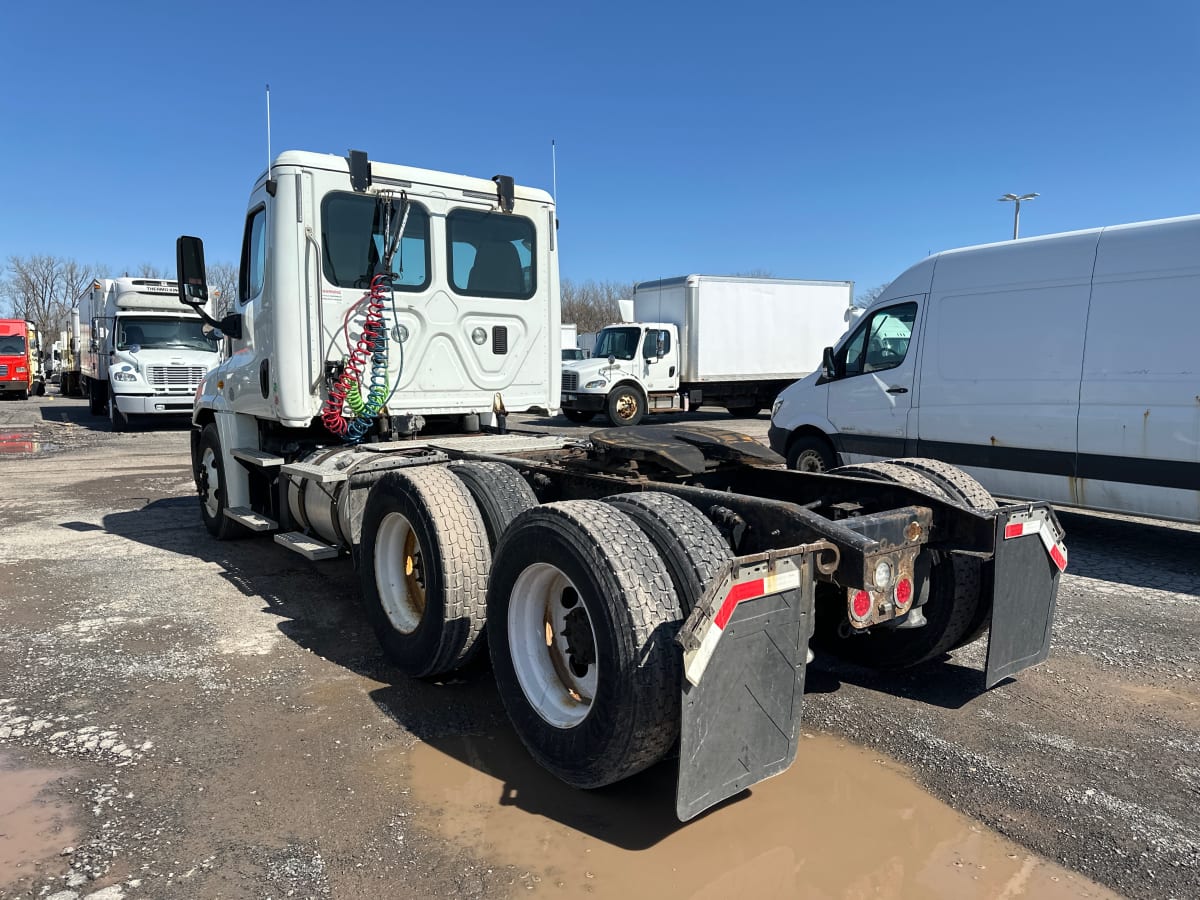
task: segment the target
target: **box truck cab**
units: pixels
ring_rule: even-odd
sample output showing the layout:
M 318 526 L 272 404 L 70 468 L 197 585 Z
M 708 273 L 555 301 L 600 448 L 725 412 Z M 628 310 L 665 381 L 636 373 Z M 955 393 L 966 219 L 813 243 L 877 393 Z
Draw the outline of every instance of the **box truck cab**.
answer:
M 835 465 L 902 455 L 934 457 L 964 467 L 996 495 L 1050 500 L 1058 504 L 1200 522 L 1200 359 L 1191 345 L 1200 331 L 1200 215 L 1017 240 L 943 252 L 919 262 L 896 279 L 824 359 L 822 368 L 783 392 L 773 408 L 770 442 L 795 468 L 818 470 Z
M 32 324 L 22 319 L 0 319 L 0 395 L 14 395 L 19 399 L 27 399 L 31 393 L 36 392 L 36 336 Z

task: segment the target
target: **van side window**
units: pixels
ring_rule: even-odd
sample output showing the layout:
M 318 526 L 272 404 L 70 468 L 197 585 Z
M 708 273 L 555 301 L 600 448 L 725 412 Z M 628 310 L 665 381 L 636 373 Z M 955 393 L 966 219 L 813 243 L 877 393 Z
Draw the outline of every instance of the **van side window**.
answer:
M 264 277 L 266 226 L 265 207 L 259 207 L 250 213 L 247 219 L 240 263 L 239 282 L 239 300 L 243 304 L 256 297 L 261 293 L 264 285 Z
M 877 311 L 864 321 L 847 342 L 843 349 L 844 356 L 843 375 L 849 376 L 885 370 L 899 366 L 906 357 L 917 312 L 917 303 L 909 302 Z

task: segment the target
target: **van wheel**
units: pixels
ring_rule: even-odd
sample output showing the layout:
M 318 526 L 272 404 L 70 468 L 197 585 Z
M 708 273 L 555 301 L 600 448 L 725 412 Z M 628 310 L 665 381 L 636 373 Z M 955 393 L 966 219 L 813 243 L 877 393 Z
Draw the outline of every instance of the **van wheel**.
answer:
M 570 409 L 563 409 L 562 411 L 565 417 L 570 421 L 576 423 L 585 423 L 591 421 L 595 415 L 593 411 Z
M 928 624 L 918 629 L 875 628 L 866 633 L 830 640 L 832 620 L 840 622 L 845 618 L 844 597 L 835 604 L 831 597 L 824 605 L 826 624 L 821 630 L 825 641 L 839 656 L 872 668 L 893 669 L 912 667 L 939 658 L 961 644 L 979 618 L 981 602 L 981 560 L 973 555 L 926 550 L 917 558 L 918 569 L 928 563 L 928 600 L 919 607 Z M 834 469 L 833 473 L 896 483 L 922 491 L 938 499 L 956 502 L 955 498 L 927 475 L 916 469 L 891 462 L 855 464 Z
M 672 641 L 682 622 L 682 612 L 665 565 L 649 538 L 617 507 L 593 499 L 545 504 L 520 515 L 504 535 L 497 549 L 488 592 L 489 645 L 498 690 L 513 727 L 534 758 L 550 772 L 574 787 L 595 788 L 624 779 L 662 759 L 676 742 L 679 731 L 681 656 Z
M 219 540 L 230 540 L 248 536 L 252 532 L 225 515 L 227 492 L 219 433 L 216 424 L 210 423 L 203 428 L 198 444 L 194 474 L 199 496 L 202 518 L 207 529 L 211 535 Z
M 633 426 L 639 424 L 645 415 L 646 407 L 646 399 L 639 389 L 630 385 L 620 385 L 609 396 L 607 403 L 607 414 L 612 426 Z
M 812 473 L 820 473 L 828 471 L 836 465 L 836 458 L 832 448 L 825 439 L 809 435 L 799 437 L 789 446 L 786 457 L 788 469 Z
M 466 486 L 443 466 L 423 466 L 387 474 L 371 488 L 363 514 L 360 556 L 361 590 L 366 613 L 387 656 L 406 675 L 431 678 L 444 675 L 465 666 L 478 651 L 485 620 L 486 587 L 491 558 L 484 522 Z

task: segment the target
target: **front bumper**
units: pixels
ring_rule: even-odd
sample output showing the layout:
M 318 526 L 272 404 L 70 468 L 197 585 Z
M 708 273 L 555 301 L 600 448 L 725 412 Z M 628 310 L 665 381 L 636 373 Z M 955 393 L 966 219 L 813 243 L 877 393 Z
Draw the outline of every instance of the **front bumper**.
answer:
M 9 392 L 19 392 L 29 390 L 31 385 L 28 379 L 21 379 L 16 380 L 6 379 L 0 381 L 0 392 L 8 391 Z
M 193 407 L 192 395 L 175 394 L 165 395 L 141 395 L 115 393 L 117 408 L 126 415 L 180 415 L 191 414 Z
M 772 422 L 768 429 L 768 439 L 770 448 L 780 455 L 786 457 L 787 444 L 792 432 L 788 429 L 777 426 Z
M 599 412 L 605 410 L 608 395 L 577 392 L 563 392 L 561 396 L 561 408 L 590 412 Z

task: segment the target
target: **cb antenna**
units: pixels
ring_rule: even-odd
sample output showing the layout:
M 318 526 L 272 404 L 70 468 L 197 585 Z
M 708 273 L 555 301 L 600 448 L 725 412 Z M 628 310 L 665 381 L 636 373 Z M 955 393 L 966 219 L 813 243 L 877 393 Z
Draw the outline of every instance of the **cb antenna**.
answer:
M 553 138 L 551 143 L 552 157 L 552 198 L 557 207 L 556 173 L 556 142 Z
M 269 82 L 266 85 L 266 117 L 267 139 L 267 174 L 268 180 L 270 179 L 271 157 L 271 131 L 270 108 L 270 91 Z

